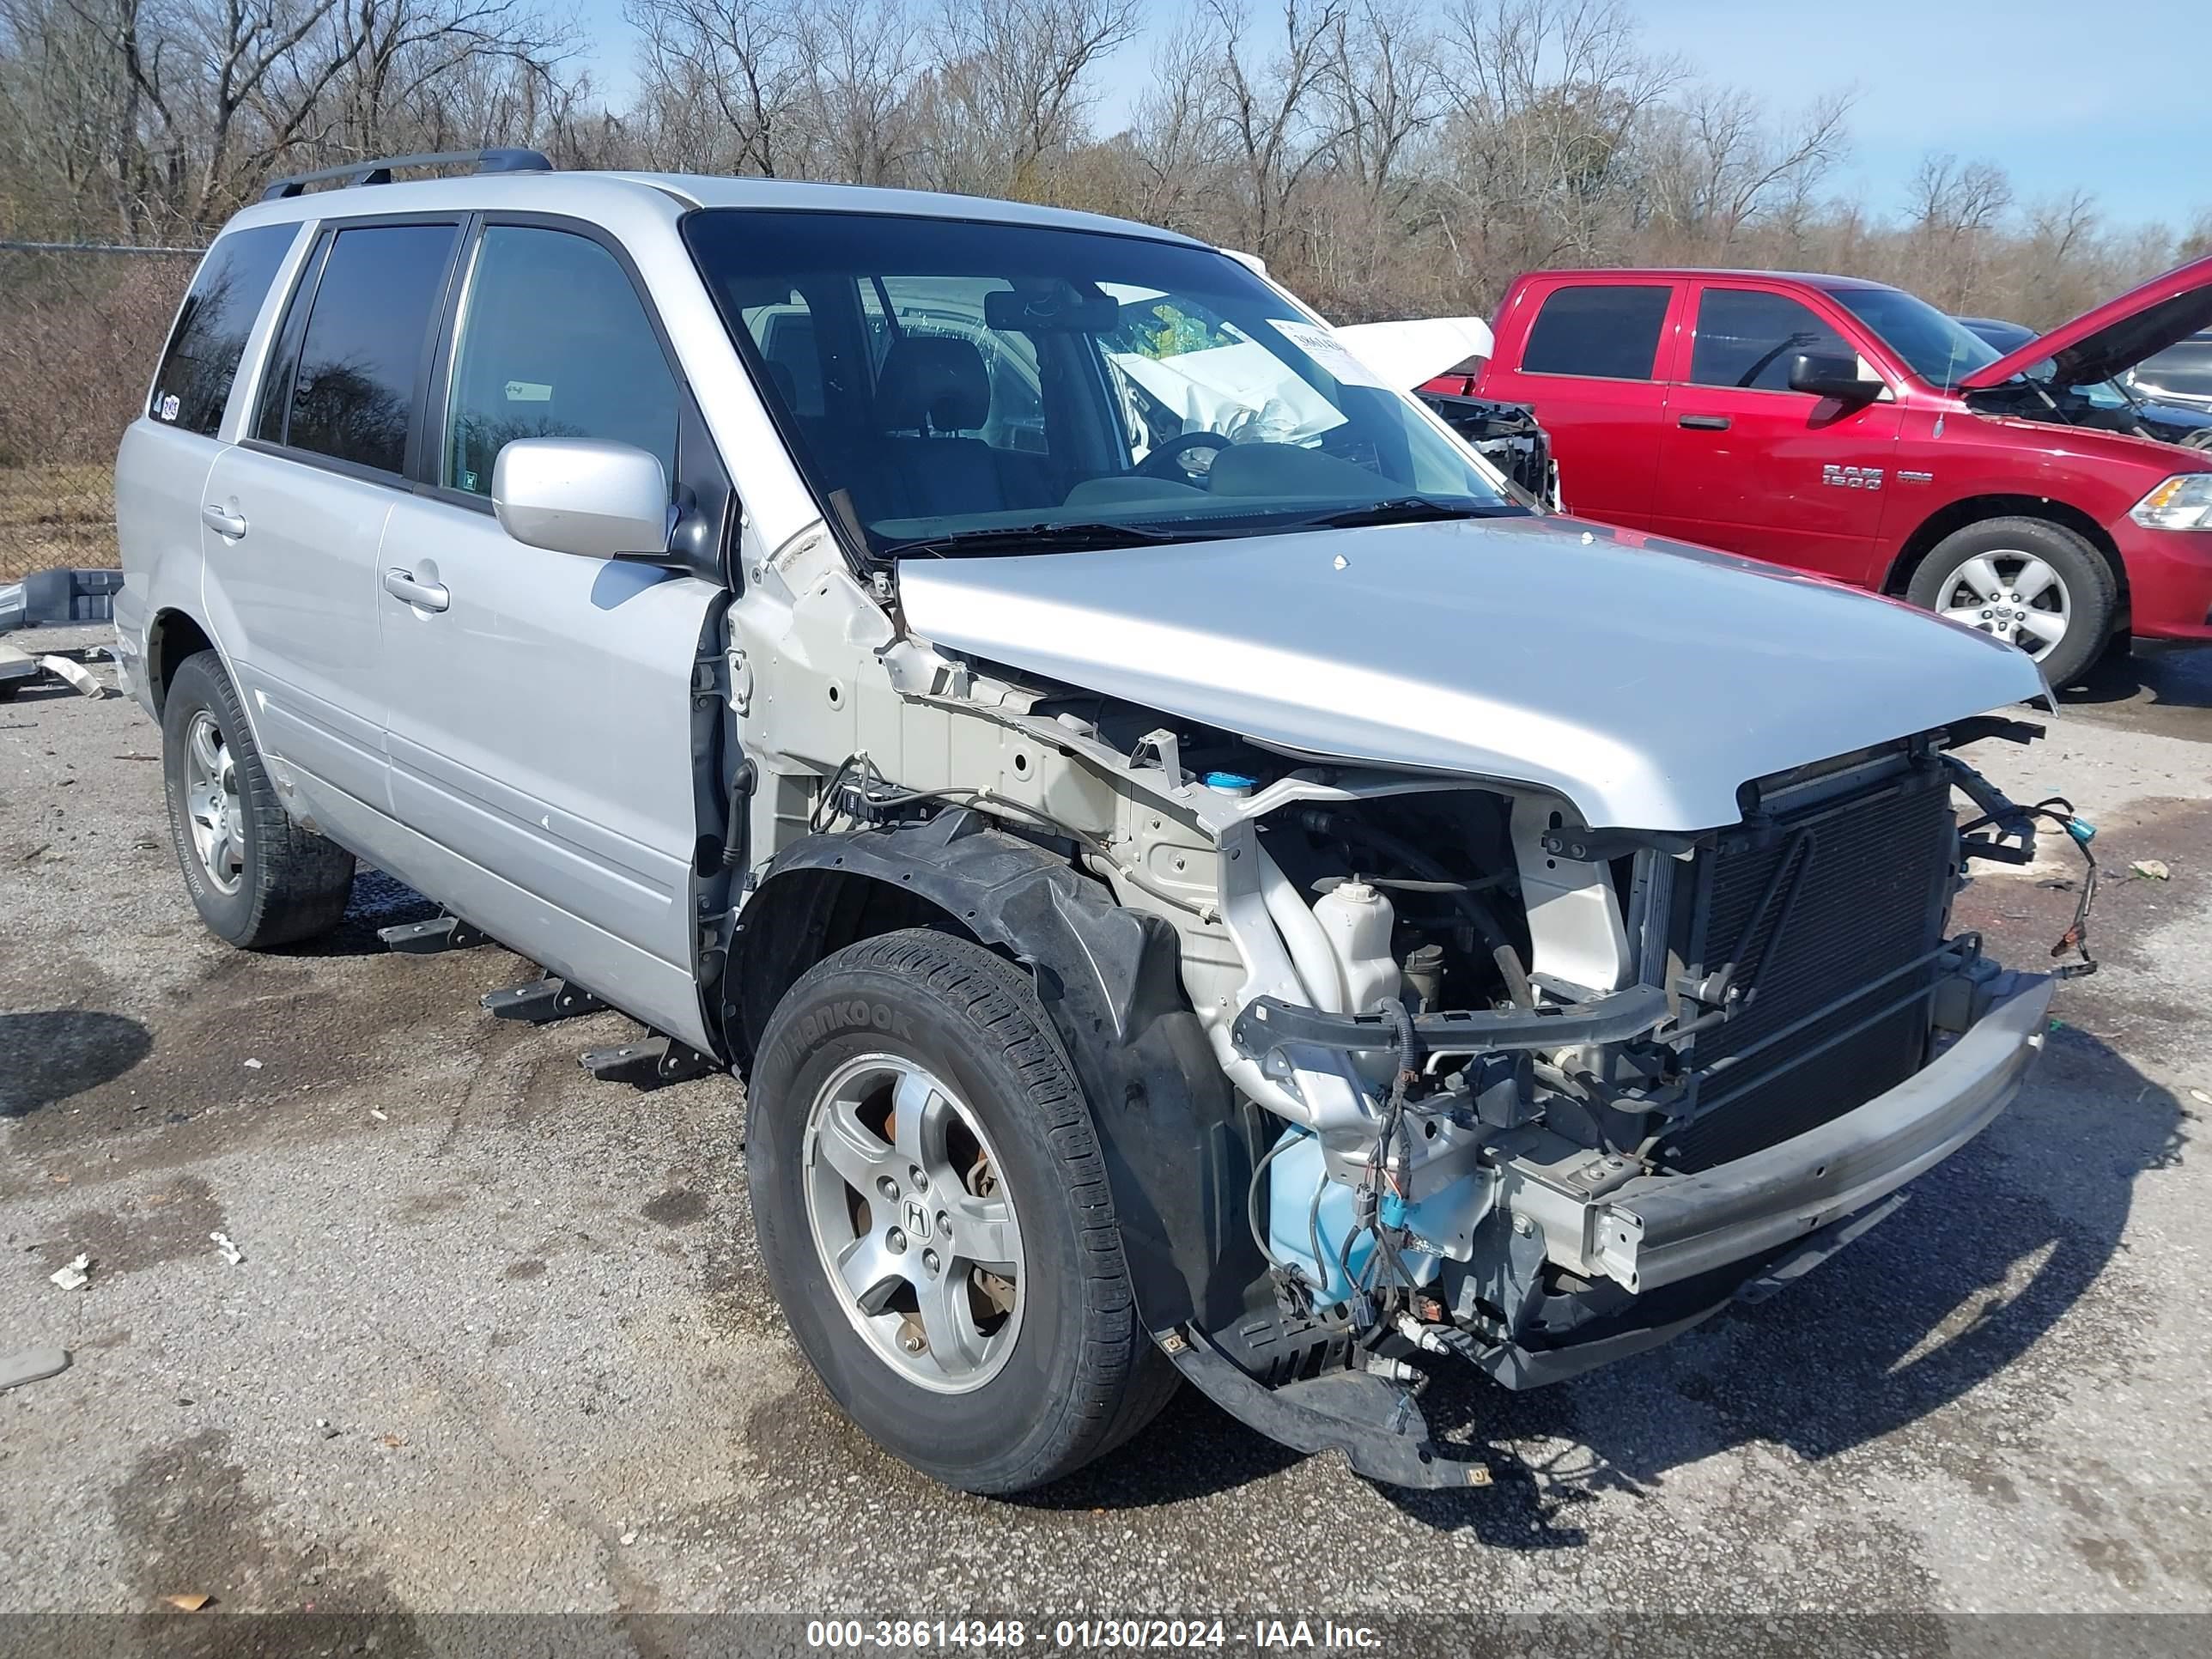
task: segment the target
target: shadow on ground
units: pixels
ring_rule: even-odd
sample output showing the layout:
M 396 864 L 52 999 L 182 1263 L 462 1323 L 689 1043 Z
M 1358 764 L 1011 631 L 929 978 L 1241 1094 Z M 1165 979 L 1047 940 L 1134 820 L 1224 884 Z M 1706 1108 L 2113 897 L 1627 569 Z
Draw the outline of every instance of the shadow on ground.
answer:
M 149 1028 L 137 1019 L 111 1012 L 66 1009 L 0 1014 L 0 1120 L 23 1118 L 42 1108 L 111 1081 L 134 1068 L 149 1053 L 153 1040 Z
M 2080 681 L 2060 694 L 2062 708 L 2096 709 L 2129 704 L 2195 710 L 2212 709 L 2212 648 L 2186 644 L 2162 645 L 2148 641 L 2094 665 Z

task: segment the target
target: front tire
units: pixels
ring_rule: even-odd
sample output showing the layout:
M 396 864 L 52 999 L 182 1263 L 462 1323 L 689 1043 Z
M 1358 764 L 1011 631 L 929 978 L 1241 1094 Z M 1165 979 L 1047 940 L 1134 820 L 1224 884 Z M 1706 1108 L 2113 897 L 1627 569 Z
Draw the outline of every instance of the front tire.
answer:
M 1101 1151 L 1079 1086 L 1024 975 L 981 946 L 941 933 L 910 929 L 860 942 L 833 954 L 799 980 L 767 1022 L 748 1091 L 749 1187 L 761 1249 L 773 1288 L 801 1348 L 840 1407 L 885 1449 L 945 1485 L 984 1494 L 1013 1492 L 1050 1482 L 1109 1450 L 1148 1421 L 1174 1389 L 1174 1373 L 1140 1326 Z
M 260 949 L 315 937 L 337 927 L 347 906 L 356 866 L 352 854 L 298 824 L 285 812 L 267 775 L 241 705 L 216 651 L 195 653 L 179 666 L 171 680 L 162 708 L 165 793 L 173 838 L 188 892 L 204 922 L 217 936 L 240 948 Z
M 1939 542 L 1916 568 L 1906 593 L 1911 603 L 2018 645 L 2037 659 L 2054 691 L 2074 684 L 2102 653 L 2114 632 L 2118 610 L 2118 582 L 2110 563 L 2086 538 L 2062 526 L 2039 518 L 2008 517 L 1968 525 Z

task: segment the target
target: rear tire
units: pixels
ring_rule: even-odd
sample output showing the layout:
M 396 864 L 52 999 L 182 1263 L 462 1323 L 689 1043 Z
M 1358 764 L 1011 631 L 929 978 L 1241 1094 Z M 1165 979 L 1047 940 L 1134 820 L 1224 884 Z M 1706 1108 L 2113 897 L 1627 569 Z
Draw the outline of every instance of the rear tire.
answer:
M 1906 592 L 1911 602 L 2042 653 L 2038 661 L 2054 691 L 2073 684 L 2101 656 L 2114 633 L 2119 605 L 2118 584 L 2112 566 L 2091 543 L 2074 531 L 2045 520 L 2008 516 L 1972 524 L 1943 538 L 1916 568 Z M 2055 640 L 2046 637 L 2053 627 L 2063 623 L 2063 633 Z M 2021 586 L 2024 575 L 2042 586 Z
M 893 1455 L 946 1485 L 979 1493 L 1012 1493 L 1059 1479 L 1118 1445 L 1153 1417 L 1174 1391 L 1176 1374 L 1140 1325 L 1101 1150 L 1079 1084 L 1024 976 L 981 945 L 938 933 L 907 929 L 838 951 L 801 977 L 769 1018 L 749 1086 L 747 1147 L 750 1199 L 767 1273 L 797 1341 L 832 1396 L 860 1428 Z M 957 1312 L 944 1307 L 941 1274 L 957 1281 Z
M 353 854 L 299 825 L 285 812 L 266 774 L 241 705 L 216 653 L 210 649 L 186 659 L 172 677 L 162 713 L 165 793 L 173 838 L 188 892 L 205 923 L 217 936 L 240 948 L 260 949 L 315 937 L 335 928 L 345 912 L 356 867 Z

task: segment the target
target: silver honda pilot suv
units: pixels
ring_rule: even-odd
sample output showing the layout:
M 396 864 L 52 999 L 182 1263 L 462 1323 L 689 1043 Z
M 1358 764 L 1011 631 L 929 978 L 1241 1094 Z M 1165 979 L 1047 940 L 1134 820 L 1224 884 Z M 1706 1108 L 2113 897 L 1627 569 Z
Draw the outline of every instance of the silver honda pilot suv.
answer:
M 120 659 L 164 741 L 167 805 L 186 890 L 211 930 L 245 949 L 305 939 L 339 922 L 361 860 L 434 899 L 445 915 L 387 932 L 410 951 L 497 939 L 545 971 L 487 1004 L 538 1021 L 611 1005 L 647 1030 L 586 1064 L 641 1084 L 727 1067 L 747 1082 L 745 1168 L 762 1257 L 793 1337 L 851 1417 L 896 1455 L 954 1486 L 1003 1493 L 1053 1480 L 1133 1435 L 1182 1379 L 1265 1435 L 1412 1487 L 1480 1483 L 1484 1464 L 1431 1438 L 1417 1404 L 1427 1367 L 1470 1365 L 1521 1389 L 1648 1347 L 1851 1241 L 2007 1105 L 2042 1041 L 2054 978 L 2003 971 L 1947 921 L 1966 858 L 2026 859 L 2038 819 L 2087 838 L 2061 805 L 2014 807 L 1950 751 L 1969 739 L 2034 733 L 1996 712 L 2045 690 L 2025 654 L 1905 607 L 1737 559 L 1546 513 L 1250 264 L 1165 230 L 1006 203 L 745 179 L 561 173 L 506 150 L 457 175 L 393 182 L 394 162 L 280 182 L 208 252 L 118 463 Z

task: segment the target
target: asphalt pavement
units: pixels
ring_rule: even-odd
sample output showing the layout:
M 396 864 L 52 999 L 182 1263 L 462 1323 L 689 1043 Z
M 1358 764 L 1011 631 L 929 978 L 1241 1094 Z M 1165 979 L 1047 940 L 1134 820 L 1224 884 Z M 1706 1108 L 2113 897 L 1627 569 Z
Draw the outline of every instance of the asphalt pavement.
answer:
M 2069 704 L 2043 744 L 1984 744 L 1985 769 L 2015 793 L 2068 795 L 2097 823 L 2106 879 L 2093 937 L 2104 971 L 2061 988 L 2047 1053 L 2022 1100 L 1972 1146 L 1919 1182 L 1902 1212 L 1788 1292 L 1615 1368 L 1525 1395 L 1447 1376 L 1428 1389 L 1431 1419 L 1490 1455 L 1496 1484 L 1455 1495 L 1399 1493 L 1263 1442 L 1188 1393 L 1124 1451 L 1055 1489 L 1009 1503 L 947 1493 L 882 1455 L 829 1407 L 767 1295 L 743 1198 L 742 1091 L 724 1077 L 641 1092 L 589 1079 L 576 1055 L 636 1032 L 611 1012 L 541 1029 L 492 1021 L 477 999 L 532 971 L 494 945 L 419 959 L 383 952 L 374 928 L 432 912 L 405 888 L 365 873 L 342 932 L 306 948 L 252 957 L 208 936 L 184 896 L 162 813 L 157 732 L 130 701 L 40 687 L 0 710 L 0 1354 L 59 1344 L 70 1367 L 0 1395 L 0 1612 L 371 1611 L 398 1621 L 382 1651 L 435 1647 L 422 1622 L 457 1612 L 842 1611 L 945 1619 L 980 1612 L 1521 1613 L 1597 1608 L 1765 1613 L 2212 1612 L 2212 1427 L 2205 1374 L 2212 1212 L 2202 1130 L 2212 1094 L 2212 652 L 2163 654 Z M 2073 866 L 2062 860 L 1974 882 L 1958 913 L 2015 963 L 2043 961 L 2071 910 Z M 85 1288 L 51 1280 L 82 1255 Z

